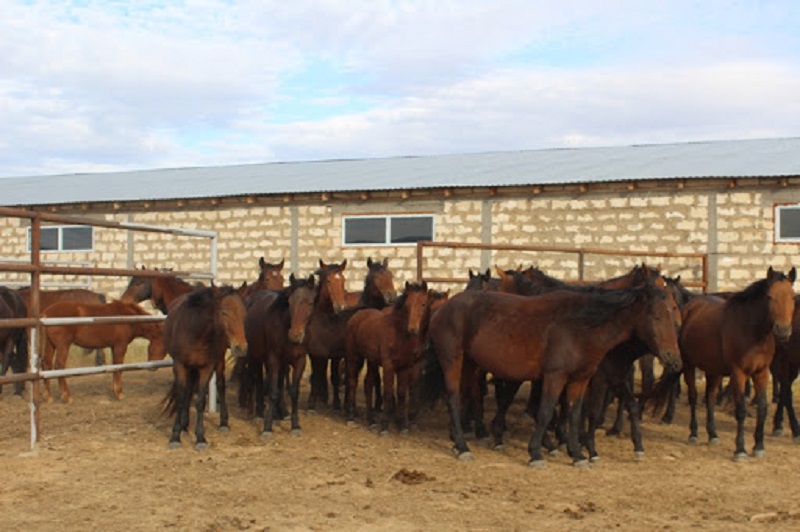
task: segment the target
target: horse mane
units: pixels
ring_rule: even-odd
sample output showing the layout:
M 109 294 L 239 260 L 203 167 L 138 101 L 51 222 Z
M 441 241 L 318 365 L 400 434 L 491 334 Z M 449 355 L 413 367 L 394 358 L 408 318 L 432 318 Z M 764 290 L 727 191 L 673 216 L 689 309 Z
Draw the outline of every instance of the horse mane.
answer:
M 215 288 L 211 287 L 202 287 L 190 292 L 186 300 L 186 305 L 195 308 L 200 308 L 207 305 L 215 299 Z
M 726 299 L 726 304 L 731 305 L 746 303 L 761 299 L 766 297 L 771 283 L 769 279 L 761 279 L 752 283 L 743 290 L 732 294 Z M 785 278 L 784 274 L 781 275 Z
M 588 327 L 600 326 L 616 316 L 619 312 L 636 304 L 646 297 L 666 297 L 664 293 L 657 289 L 649 279 L 644 286 L 610 290 L 602 289 L 594 289 L 587 292 L 589 296 L 577 311 L 572 315 L 572 319 L 583 322 Z
M 409 292 L 427 292 L 427 286 L 423 284 L 414 282 L 415 283 L 407 283 L 406 287 L 403 291 L 401 295 L 395 300 L 393 307 L 394 310 L 400 310 L 405 304 L 407 300 Z
M 553 288 L 554 287 L 561 287 L 570 286 L 569 284 L 559 279 L 553 277 L 543 272 L 542 270 L 535 266 L 531 266 L 522 273 L 522 275 L 530 275 L 526 279 L 535 283 L 541 286 Z M 515 272 L 517 270 L 509 270 Z

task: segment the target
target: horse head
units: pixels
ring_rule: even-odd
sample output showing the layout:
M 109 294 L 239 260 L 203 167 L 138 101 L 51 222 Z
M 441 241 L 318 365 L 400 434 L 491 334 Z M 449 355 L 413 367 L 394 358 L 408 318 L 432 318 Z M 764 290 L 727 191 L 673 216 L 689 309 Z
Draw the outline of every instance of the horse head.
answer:
M 309 275 L 308 279 L 297 279 L 291 273 L 288 297 L 290 317 L 290 325 L 288 333 L 289 340 L 294 344 L 302 344 L 305 338 L 306 328 L 314 309 L 314 294 L 315 280 L 313 275 Z
M 407 314 L 407 321 L 406 332 L 413 335 L 419 334 L 424 325 L 424 321 L 428 314 L 428 290 L 426 282 L 418 283 L 410 283 L 406 281 L 404 291 L 401 297 L 397 300 L 395 308 L 403 308 Z
M 120 297 L 120 300 L 126 301 L 141 302 L 150 299 L 152 294 L 152 277 L 142 276 L 132 276 L 126 289 Z M 146 270 L 144 264 L 140 269 Z
M 640 332 L 638 336 L 647 341 L 652 352 L 658 357 L 667 372 L 679 372 L 682 367 L 682 361 L 678 344 L 678 335 L 675 323 L 676 318 L 674 313 L 677 309 L 674 300 L 670 297 L 670 293 L 663 281 L 662 286 L 658 286 L 660 277 L 656 279 L 648 277 L 643 286 L 637 288 L 645 299 L 647 308 L 646 312 L 641 314 L 637 326 Z
M 371 256 L 367 260 L 368 273 L 365 281 L 364 292 L 378 298 L 382 298 L 386 305 L 391 305 L 397 297 L 397 293 L 393 281 L 393 273 L 388 267 L 388 259 L 384 258 L 382 262 L 372 261 Z
M 330 263 L 326 264 L 320 258 L 319 263 L 320 267 L 316 272 L 319 277 L 316 305 L 323 308 L 330 306 L 333 312 L 338 314 L 346 308 L 346 298 L 345 279 L 343 273 L 347 264 L 347 258 L 341 264 Z
M 259 260 L 260 274 L 259 272 L 258 282 L 263 285 L 263 287 L 269 290 L 280 291 L 284 286 L 284 278 L 282 270 L 283 270 L 285 259 L 282 259 L 280 263 L 267 263 L 262 256 Z
M 780 341 L 786 341 L 790 338 L 792 330 L 792 323 L 795 305 L 795 296 L 793 286 L 797 276 L 795 266 L 791 269 L 788 275 L 774 270 L 771 266 L 767 273 L 766 279 L 768 284 L 767 294 L 768 298 L 769 315 L 773 323 L 773 332 L 776 338 Z

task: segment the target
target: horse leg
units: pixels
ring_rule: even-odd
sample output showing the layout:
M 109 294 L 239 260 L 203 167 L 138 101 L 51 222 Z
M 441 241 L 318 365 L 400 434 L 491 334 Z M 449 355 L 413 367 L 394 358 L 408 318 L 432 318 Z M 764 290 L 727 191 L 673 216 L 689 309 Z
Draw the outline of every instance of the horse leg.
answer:
M 458 350 L 445 358 L 444 353 L 439 353 L 439 359 L 441 363 L 443 359 L 450 364 L 442 364 L 445 387 L 447 395 L 447 404 L 451 427 L 450 430 L 450 436 L 454 443 L 453 450 L 459 459 L 464 460 L 472 460 L 472 455 L 466 443 L 461 418 L 460 394 L 461 390 L 461 383 L 463 364 L 463 350 Z
M 600 458 L 597 452 L 595 435 L 596 431 L 602 420 L 605 399 L 608 395 L 609 388 L 606 380 L 598 371 L 590 380 L 587 392 L 586 398 L 583 404 L 583 413 L 586 419 L 587 428 L 583 439 L 591 461 L 596 461 Z
M 291 434 L 298 436 L 302 433 L 299 422 L 298 402 L 299 396 L 299 389 L 306 363 L 306 356 L 305 352 L 301 352 L 301 354 L 295 357 L 292 368 L 292 379 L 289 388 L 289 394 L 291 402 Z
M 556 374 L 558 375 L 547 375 L 542 380 L 542 388 L 537 415 L 535 430 L 529 442 L 528 449 L 530 459 L 528 464 L 532 467 L 540 467 L 544 466 L 544 460 L 541 453 L 542 442 L 549 424 L 553 415 L 554 409 L 566 381 L 566 375 Z
M 410 368 L 407 367 L 397 372 L 397 409 L 399 420 L 399 426 L 401 434 L 408 434 L 410 425 L 408 404 L 407 399 L 407 395 L 409 386 L 410 372 Z
M 493 448 L 498 451 L 503 451 L 503 434 L 506 427 L 505 416 L 512 403 L 514 398 L 522 383 L 521 381 L 503 381 L 495 380 L 495 392 L 497 408 L 495 416 L 492 421 L 491 425 L 493 440 Z
M 705 392 L 707 417 L 706 422 L 706 427 L 709 440 L 709 444 L 717 444 L 719 440 L 716 429 L 715 414 L 715 410 L 718 403 L 716 395 L 721 387 L 722 377 L 709 375 L 706 375 L 706 388 Z M 733 391 L 732 384 L 729 385 Z
M 655 356 L 651 354 L 647 354 L 641 357 L 640 357 L 638 361 L 641 374 L 641 393 L 638 406 L 638 410 L 640 418 L 644 410 L 644 398 L 649 397 L 653 390 L 655 383 L 655 377 L 654 364 Z
M 690 423 L 689 427 L 690 431 L 689 442 L 691 444 L 696 444 L 698 440 L 697 407 L 697 397 L 696 372 L 696 368 L 692 367 L 684 369 L 684 377 L 687 387 L 687 395 L 690 408 Z
M 776 402 L 776 408 L 773 419 L 773 430 L 772 435 L 776 437 L 783 435 L 783 421 L 784 405 L 787 405 L 785 397 L 786 393 L 785 390 L 786 386 L 783 375 L 780 378 L 780 382 L 778 382 L 779 378 L 773 375 L 773 388 L 778 387 L 778 398 Z M 787 406 L 786 410 L 789 411 L 789 407 Z
M 264 418 L 265 404 L 265 392 L 264 388 L 265 384 L 264 365 L 261 360 L 252 359 L 248 362 L 251 366 L 252 376 L 253 380 L 255 400 L 255 418 Z
M 583 398 L 588 384 L 588 379 L 570 382 L 566 388 L 566 409 L 568 413 L 569 427 L 567 443 L 569 455 L 573 458 L 574 465 L 579 467 L 588 465 L 588 462 L 582 453 L 579 437 Z
M 757 414 L 756 427 L 754 436 L 755 442 L 753 450 L 753 455 L 758 458 L 766 455 L 764 444 L 764 430 L 767 414 L 767 403 L 766 390 L 769 379 L 769 374 L 767 369 L 761 369 L 755 373 L 752 377 L 754 395 L 753 400 L 756 401 L 757 409 Z
M 613 394 L 617 401 L 617 407 L 614 425 L 605 433 L 608 435 L 621 435 L 624 430 L 624 409 L 625 407 L 623 398 L 619 393 L 619 387 L 610 387 L 609 389 Z M 633 388 L 635 369 L 632 364 L 627 371 L 626 379 L 630 387 Z
M 367 369 L 364 381 L 364 388 L 366 411 L 366 419 L 368 427 L 372 428 L 377 426 L 375 419 L 376 408 L 373 402 L 373 394 L 376 383 L 379 379 L 379 375 L 377 365 L 371 361 L 367 361 Z
M 798 422 L 793 405 L 793 399 L 792 382 L 796 379 L 798 371 L 797 367 L 792 367 L 789 372 L 786 382 L 781 384 L 782 401 L 784 404 L 788 417 L 793 438 L 795 442 L 800 442 L 800 425 Z M 784 387 L 786 391 L 784 396 Z
M 273 435 L 273 426 L 279 399 L 280 392 L 279 388 L 280 374 L 280 364 L 278 356 L 274 353 L 269 353 L 266 364 L 267 390 L 269 401 L 269 407 L 265 408 L 264 427 L 263 425 L 262 437 L 268 438 Z
M 225 356 L 223 356 L 218 363 L 215 371 L 216 377 L 217 399 L 219 404 L 220 418 L 218 429 L 220 431 L 225 432 L 229 431 L 229 417 L 226 398 Z
M 351 355 L 346 359 L 347 381 L 345 391 L 345 414 L 348 424 L 354 422 L 356 414 L 356 398 L 358 379 L 363 363 L 363 358 L 355 355 Z
M 327 372 L 328 360 L 326 357 L 312 356 L 311 361 L 310 388 L 307 407 L 307 411 L 315 411 L 317 399 L 320 400 L 323 404 L 327 404 Z
M 641 414 L 639 410 L 639 404 L 634 395 L 632 390 L 626 382 L 617 389 L 621 402 L 624 402 L 629 414 L 631 426 L 631 438 L 634 448 L 634 454 L 636 458 L 641 458 L 644 454 L 641 425 Z
M 335 356 L 330 359 L 331 374 L 330 376 L 332 392 L 332 408 L 336 411 L 340 411 L 342 407 L 340 398 L 341 376 L 340 361 L 341 363 L 342 358 L 338 356 Z
M 676 407 L 677 400 L 680 394 L 680 380 L 676 380 L 674 388 L 667 398 L 667 405 L 664 413 L 660 421 L 663 424 L 671 424 L 674 418 Z
M 741 369 L 734 367 L 731 371 L 730 382 L 733 392 L 735 407 L 735 414 L 737 425 L 735 444 L 734 460 L 738 461 L 746 459 L 747 455 L 744 444 L 744 425 L 746 417 L 746 399 L 744 394 L 746 384 L 747 376 Z
M 382 377 L 384 389 L 383 389 L 384 407 L 381 418 L 381 424 L 380 433 L 382 437 L 389 434 L 389 419 L 392 414 L 396 413 L 395 404 L 395 369 L 390 360 L 388 363 L 382 366 L 383 373 Z
M 173 391 L 174 395 L 173 399 L 175 408 L 175 418 L 169 443 L 169 449 L 179 448 L 181 444 L 181 433 L 185 425 L 184 420 L 184 415 L 188 419 L 188 413 L 191 391 L 188 385 L 188 369 L 180 363 L 176 361 L 173 366 L 174 384 Z
M 68 345 L 59 347 L 56 351 L 56 356 L 55 369 L 65 369 L 69 350 L 69 343 Z M 72 402 L 71 394 L 67 385 L 66 378 L 64 377 L 59 377 L 58 382 L 62 401 L 67 404 L 71 404 Z
M 208 392 L 208 388 L 210 380 L 215 368 L 214 366 L 207 366 L 198 370 L 197 387 L 196 413 L 195 440 L 195 446 L 196 450 L 201 451 L 208 447 L 208 443 L 205 437 L 204 418 L 204 414 L 207 402 Z
M 112 374 L 112 390 L 114 395 L 118 400 L 122 400 L 124 396 L 122 389 L 122 372 L 117 371 Z M 127 348 L 127 343 L 112 346 L 112 363 L 115 365 L 123 363 Z

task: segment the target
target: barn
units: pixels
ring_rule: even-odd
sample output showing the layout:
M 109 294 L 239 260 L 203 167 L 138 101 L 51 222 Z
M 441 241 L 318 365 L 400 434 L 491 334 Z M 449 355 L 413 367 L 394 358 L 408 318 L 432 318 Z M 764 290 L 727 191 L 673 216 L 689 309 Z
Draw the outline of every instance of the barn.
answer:
M 0 205 L 135 224 L 176 227 L 217 232 L 212 259 L 207 239 L 179 235 L 132 232 L 67 224 L 49 224 L 42 236 L 43 261 L 74 262 L 105 268 L 168 267 L 183 271 L 213 272 L 219 282 L 236 284 L 256 279 L 259 257 L 271 262 L 285 260 L 287 270 L 303 275 L 314 271 L 319 260 L 337 262 L 348 259 L 350 289 L 359 289 L 366 258 L 388 258 L 397 279 L 424 278 L 454 281 L 466 279 L 469 270 L 535 264 L 552 275 L 568 279 L 599 279 L 619 274 L 640 260 L 660 263 L 666 272 L 691 282 L 701 280 L 704 267 L 696 255 L 705 256 L 710 291 L 741 288 L 772 266 L 785 270 L 795 263 L 800 233 L 800 137 L 605 147 L 240 165 L 11 178 L 3 179 Z M 9 217 L 0 220 L 4 258 L 28 258 L 30 221 Z M 111 294 L 121 293 L 126 279 L 95 278 L 95 288 Z M 418 255 L 417 240 L 456 244 L 428 248 Z M 14 281 L 14 274 L 4 273 L 5 281 Z

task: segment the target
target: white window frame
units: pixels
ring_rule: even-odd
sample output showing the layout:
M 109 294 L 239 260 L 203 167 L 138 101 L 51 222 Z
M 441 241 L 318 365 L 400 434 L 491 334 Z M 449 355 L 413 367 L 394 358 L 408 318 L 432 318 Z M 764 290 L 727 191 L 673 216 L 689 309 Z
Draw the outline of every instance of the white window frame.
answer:
M 781 205 L 775 205 L 774 210 L 774 243 L 800 243 L 800 235 L 788 237 L 781 237 L 781 227 L 780 222 L 781 218 L 780 214 L 782 210 L 796 210 L 800 211 L 800 204 L 785 204 Z
M 57 241 L 57 249 L 41 250 L 42 253 L 62 253 L 83 252 L 94 251 L 95 235 L 94 227 L 85 225 L 64 225 L 62 226 L 42 226 L 41 231 L 57 230 L 58 234 Z M 70 228 L 88 228 L 91 232 L 91 243 L 89 248 L 73 249 L 64 249 L 63 239 L 64 229 L 68 229 Z M 27 251 L 31 252 L 31 227 L 27 227 Z
M 435 240 L 436 228 L 436 218 L 434 214 L 426 213 L 421 214 L 392 214 L 388 215 L 376 214 L 350 215 L 344 215 L 342 218 L 341 242 L 343 247 L 400 247 L 417 246 L 416 242 L 391 243 L 391 223 L 393 219 L 424 218 L 429 218 L 431 221 L 431 240 Z M 362 219 L 365 218 L 381 218 L 386 220 L 384 242 L 380 243 L 346 243 L 346 221 L 349 219 Z

